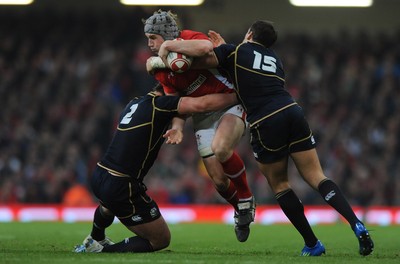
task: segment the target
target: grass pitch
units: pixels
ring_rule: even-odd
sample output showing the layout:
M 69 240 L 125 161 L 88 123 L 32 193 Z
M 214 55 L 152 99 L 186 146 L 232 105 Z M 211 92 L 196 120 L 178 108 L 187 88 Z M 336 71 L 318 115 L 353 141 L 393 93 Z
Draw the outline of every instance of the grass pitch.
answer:
M 57 264 L 142 263 L 170 263 L 174 264 L 183 263 L 191 264 L 232 263 L 248 264 L 257 263 L 322 263 L 326 264 L 335 263 L 350 263 L 354 264 L 363 263 L 400 263 L 400 226 L 394 226 L 383 227 L 377 226 L 369 226 L 370 232 L 375 243 L 375 250 L 371 256 L 363 257 L 358 254 L 358 242 L 349 227 L 343 224 L 333 225 L 320 225 L 314 227 L 315 232 L 326 248 L 327 254 L 321 257 L 299 257 L 303 244 L 301 237 L 291 225 L 264 225 L 252 224 L 250 237 L 247 242 L 241 243 L 236 240 L 232 225 L 216 224 L 182 224 L 170 225 L 172 236 L 172 243 L 168 249 L 154 253 L 126 254 L 78 254 L 72 252 L 73 246 L 80 243 L 91 230 L 91 223 L 76 223 L 72 224 L 51 222 L 47 223 L 39 222 L 32 223 L 0 223 L 0 263 L 4 264 L 13 263 L 53 263 Z M 107 235 L 117 242 L 133 235 L 120 224 L 114 224 L 107 230 Z

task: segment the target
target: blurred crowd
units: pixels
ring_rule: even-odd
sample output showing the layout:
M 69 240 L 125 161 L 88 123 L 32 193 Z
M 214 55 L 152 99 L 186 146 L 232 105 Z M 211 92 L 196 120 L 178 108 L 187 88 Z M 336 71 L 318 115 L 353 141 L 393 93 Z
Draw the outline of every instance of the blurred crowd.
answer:
M 142 10 L 136 9 L 125 13 L 79 14 L 54 14 L 50 12 L 14 13 L 0 12 L 0 204 L 13 203 L 62 203 L 70 205 L 89 205 L 95 201 L 88 186 L 88 180 L 111 138 L 120 111 L 131 98 L 148 92 L 156 82 L 145 70 L 145 61 L 151 54 L 147 47 L 141 19 L 151 15 Z M 352 205 L 364 206 L 379 205 L 400 205 L 400 117 L 400 34 L 351 33 L 344 31 L 333 35 L 309 35 L 301 33 L 286 33 L 279 38 L 275 48 L 285 64 L 287 88 L 304 109 L 318 144 L 318 151 L 325 173 L 340 186 Z M 164 145 L 154 166 L 146 178 L 149 194 L 159 203 L 183 204 L 188 203 L 224 203 L 215 191 L 200 160 L 189 120 L 186 126 L 184 143 L 176 146 Z M 246 165 L 249 182 L 259 204 L 275 204 L 275 199 L 264 178 L 257 169 L 246 133 L 237 149 Z M 324 204 L 323 199 L 301 180 L 291 163 L 290 172 L 293 187 L 305 204 Z M 245 32 L 237 32 L 225 40 L 240 40 Z

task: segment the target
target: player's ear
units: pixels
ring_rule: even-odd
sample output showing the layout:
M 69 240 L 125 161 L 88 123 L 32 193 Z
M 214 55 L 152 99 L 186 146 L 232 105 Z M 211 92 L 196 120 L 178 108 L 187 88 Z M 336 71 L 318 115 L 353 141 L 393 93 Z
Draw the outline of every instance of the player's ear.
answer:
M 253 32 L 249 30 L 247 34 L 247 40 L 252 40 L 253 38 Z
M 243 42 L 244 43 L 245 43 L 252 40 L 253 36 L 253 32 L 249 29 L 245 35 Z

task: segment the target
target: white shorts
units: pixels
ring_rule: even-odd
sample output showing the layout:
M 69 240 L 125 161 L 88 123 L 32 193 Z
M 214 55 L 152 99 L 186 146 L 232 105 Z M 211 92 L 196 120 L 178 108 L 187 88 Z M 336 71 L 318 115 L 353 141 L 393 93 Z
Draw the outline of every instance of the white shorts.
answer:
M 211 156 L 214 154 L 211 148 L 212 143 L 213 139 L 222 117 L 227 114 L 232 114 L 241 118 L 247 127 L 247 124 L 245 120 L 246 116 L 245 112 L 242 105 L 238 104 L 226 109 L 219 111 L 207 113 L 196 114 L 192 115 L 194 130 L 197 142 L 198 150 L 201 157 L 204 158 Z

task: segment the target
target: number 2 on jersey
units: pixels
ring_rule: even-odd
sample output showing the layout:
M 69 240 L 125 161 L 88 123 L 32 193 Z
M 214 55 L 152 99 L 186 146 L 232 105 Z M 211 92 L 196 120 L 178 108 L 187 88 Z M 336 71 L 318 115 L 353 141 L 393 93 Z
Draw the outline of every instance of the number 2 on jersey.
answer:
M 264 56 L 260 53 L 256 51 L 253 51 L 255 56 L 254 58 L 253 65 L 253 69 L 266 71 L 274 73 L 276 73 L 277 66 L 276 65 L 276 58 L 270 56 L 264 55 Z
M 130 110 L 129 112 L 125 114 L 120 123 L 121 124 L 129 124 L 130 120 L 131 122 L 132 116 L 136 110 L 138 106 L 138 104 L 133 104 L 132 106 L 131 104 Z

